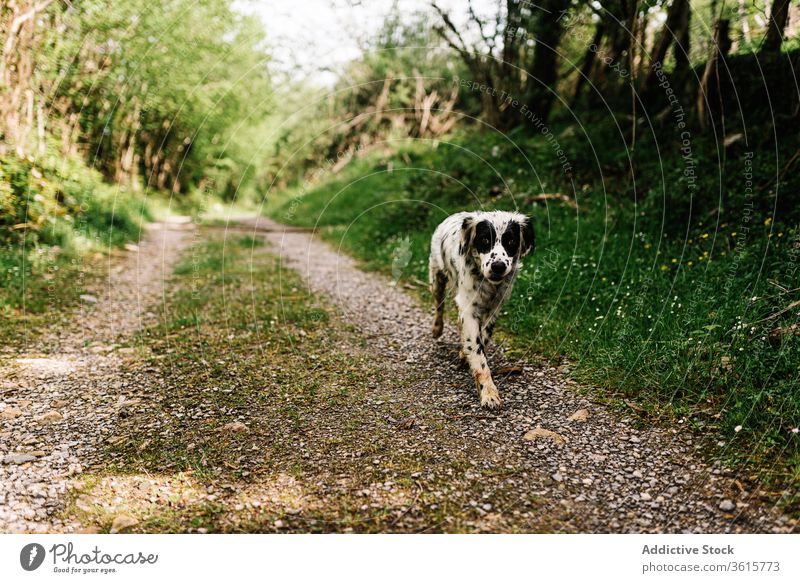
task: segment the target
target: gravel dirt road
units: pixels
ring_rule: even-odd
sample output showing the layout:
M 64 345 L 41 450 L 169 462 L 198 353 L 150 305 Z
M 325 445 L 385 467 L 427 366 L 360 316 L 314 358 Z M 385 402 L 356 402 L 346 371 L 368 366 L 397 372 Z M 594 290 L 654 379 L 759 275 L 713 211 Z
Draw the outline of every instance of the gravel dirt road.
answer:
M 58 518 L 71 485 L 87 468 L 103 466 L 100 444 L 113 429 L 120 409 L 126 407 L 126 399 L 142 385 L 154 381 L 150 378 L 120 374 L 120 364 L 135 348 L 119 346 L 154 316 L 150 311 L 164 293 L 164 284 L 189 240 L 187 223 L 179 221 L 150 225 L 139 246 L 130 246 L 125 257 L 112 260 L 102 286 L 93 292 L 82 296 L 83 305 L 68 328 L 49 330 L 33 351 L 0 360 L 0 461 L 0 532 L 46 532 L 79 530 L 81 526 Z
M 387 278 L 360 270 L 354 261 L 313 236 L 261 218 L 241 221 L 234 229 L 269 241 L 265 251 L 279 256 L 283 267 L 298 271 L 312 292 L 336 307 L 331 317 L 353 327 L 361 342 L 343 348 L 355 358 L 366 357 L 390 373 L 366 388 L 366 400 L 353 405 L 370 409 L 359 418 L 358 443 L 341 445 L 343 451 L 381 440 L 389 454 L 383 459 L 353 454 L 346 471 L 309 437 L 304 455 L 319 476 L 306 476 L 309 484 L 326 482 L 361 496 L 363 484 L 353 490 L 357 478 L 386 465 L 385 482 L 372 481 L 363 490 L 364 501 L 381 495 L 388 501 L 398 478 L 415 485 L 397 504 L 386 531 L 553 532 L 794 532 L 798 523 L 761 498 L 758 488 L 730 470 L 704 462 L 691 435 L 674 428 L 637 429 L 634 420 L 612 413 L 583 395 L 561 369 L 507 361 L 501 347 L 491 346 L 488 356 L 503 398 L 503 408 L 495 413 L 480 409 L 470 374 L 459 366 L 456 330 L 448 321 L 443 337 L 435 341 L 430 336 L 431 311 Z M 6 358 L 0 363 L 0 408 L 0 532 L 75 532 L 87 527 L 62 513 L 70 489 L 87 470 L 101 471 L 107 463 L 101 445 L 113 435 L 121 413 L 144 389 L 159 384 L 158 370 L 120 366 L 126 358 L 135 358 L 135 348 L 120 346 L 153 317 L 151 311 L 165 293 L 164 283 L 191 238 L 187 229 L 164 224 L 150 229 L 138 248 L 113 264 L 103 288 L 87 297 L 71 328 L 52 334 L 39 352 Z M 321 409 L 314 424 L 319 435 L 335 434 L 349 412 Z M 274 528 L 303 531 L 302 509 L 290 509 Z M 399 455 L 425 461 L 423 470 L 405 476 L 403 468 L 389 463 Z M 228 483 L 239 499 L 255 484 Z M 325 492 L 321 493 L 316 505 L 325 505 Z

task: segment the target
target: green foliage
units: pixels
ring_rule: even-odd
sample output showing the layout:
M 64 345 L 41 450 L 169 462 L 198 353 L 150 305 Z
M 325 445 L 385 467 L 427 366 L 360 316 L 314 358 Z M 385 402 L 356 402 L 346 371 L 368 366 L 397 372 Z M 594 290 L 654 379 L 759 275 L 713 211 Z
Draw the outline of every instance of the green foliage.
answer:
M 228 2 L 175 0 L 156 5 L 142 0 L 112 4 L 92 0 L 62 6 L 54 2 L 28 44 L 34 74 L 26 82 L 53 115 L 47 119 L 46 134 L 34 158 L 30 142 L 25 156 L 14 155 L 15 144 L 2 144 L 0 163 L 0 259 L 3 271 L 0 311 L 12 319 L 5 329 L 12 336 L 21 326 L 30 329 L 47 312 L 60 312 L 75 303 L 90 275 L 94 255 L 139 237 L 142 221 L 150 218 L 145 196 L 170 191 L 181 199 L 172 207 L 198 206 L 214 195 L 230 199 L 253 188 L 252 157 L 261 138 L 258 131 L 271 110 L 271 92 L 263 28 L 259 22 L 235 13 Z M 4 105 L 8 105 L 11 90 L 0 92 Z M 63 285 L 73 277 L 76 285 Z M 27 85 L 15 89 L 24 94 Z
M 7 245 L 35 247 L 41 245 L 56 245 L 63 249 L 70 248 L 77 252 L 94 244 L 115 245 L 138 238 L 141 220 L 149 217 L 142 197 L 134 194 L 123 188 L 105 183 L 98 172 L 86 168 L 80 159 L 45 156 L 35 162 L 11 155 L 0 159 L 0 241 Z
M 265 140 L 257 182 L 264 193 L 276 186 L 285 187 L 307 176 L 326 172 L 367 150 L 392 148 L 394 141 L 410 137 L 431 138 L 437 135 L 435 124 L 421 125 L 418 98 L 422 91 L 428 97 L 435 95 L 431 110 L 434 116 L 440 116 L 450 100 L 455 100 L 453 77 L 465 76 L 463 64 L 446 49 L 427 21 L 421 15 L 399 15 L 395 13 L 380 28 L 366 47 L 363 57 L 346 64 L 340 73 L 339 80 L 329 92 L 306 82 L 295 82 L 280 90 L 276 102 L 277 111 L 264 128 Z
M 69 112 L 77 114 L 95 164 L 107 177 L 119 180 L 126 175 L 144 178 L 149 186 L 183 192 L 205 181 L 213 181 L 215 190 L 228 197 L 251 178 L 252 149 L 259 137 L 249 129 L 263 122 L 270 110 L 271 94 L 264 35 L 260 22 L 233 12 L 228 2 L 176 0 L 156 5 L 143 0 L 110 5 L 99 1 L 81 2 L 63 14 L 63 30 L 52 32 L 53 65 L 46 73 L 58 79 L 55 101 L 64 102 Z

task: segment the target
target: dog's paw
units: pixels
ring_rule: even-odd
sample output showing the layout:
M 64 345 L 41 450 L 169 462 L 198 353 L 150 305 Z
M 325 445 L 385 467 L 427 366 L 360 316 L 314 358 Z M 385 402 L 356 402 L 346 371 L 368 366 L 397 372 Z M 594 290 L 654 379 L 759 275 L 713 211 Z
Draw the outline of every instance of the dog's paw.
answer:
M 493 384 L 490 385 L 485 384 L 481 386 L 480 393 L 481 406 L 490 409 L 500 408 L 502 404 L 498 390 Z
M 441 321 L 435 321 L 432 327 L 432 335 L 434 339 L 438 338 L 442 335 L 443 331 L 443 322 Z

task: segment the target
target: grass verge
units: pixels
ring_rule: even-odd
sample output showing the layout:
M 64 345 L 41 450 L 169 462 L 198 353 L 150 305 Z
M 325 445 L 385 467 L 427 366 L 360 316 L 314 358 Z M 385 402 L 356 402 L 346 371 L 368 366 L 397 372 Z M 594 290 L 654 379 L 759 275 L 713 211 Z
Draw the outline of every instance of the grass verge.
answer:
M 88 169 L 81 160 L 49 154 L 36 161 L 11 155 L 0 159 L 0 286 L 0 316 L 4 320 L 0 332 L 0 344 L 17 349 L 32 342 L 43 332 L 64 322 L 70 310 L 78 304 L 81 296 L 102 271 L 102 261 L 114 248 L 138 239 L 142 222 L 150 216 L 144 197 L 105 183 L 98 172 Z

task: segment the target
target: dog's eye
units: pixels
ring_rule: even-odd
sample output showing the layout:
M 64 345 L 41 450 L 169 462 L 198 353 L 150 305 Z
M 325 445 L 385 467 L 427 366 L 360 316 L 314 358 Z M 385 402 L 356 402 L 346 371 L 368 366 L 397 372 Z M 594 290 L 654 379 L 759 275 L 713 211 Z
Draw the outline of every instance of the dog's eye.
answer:
M 490 239 L 485 237 L 481 239 L 480 242 L 482 246 L 490 246 Z

